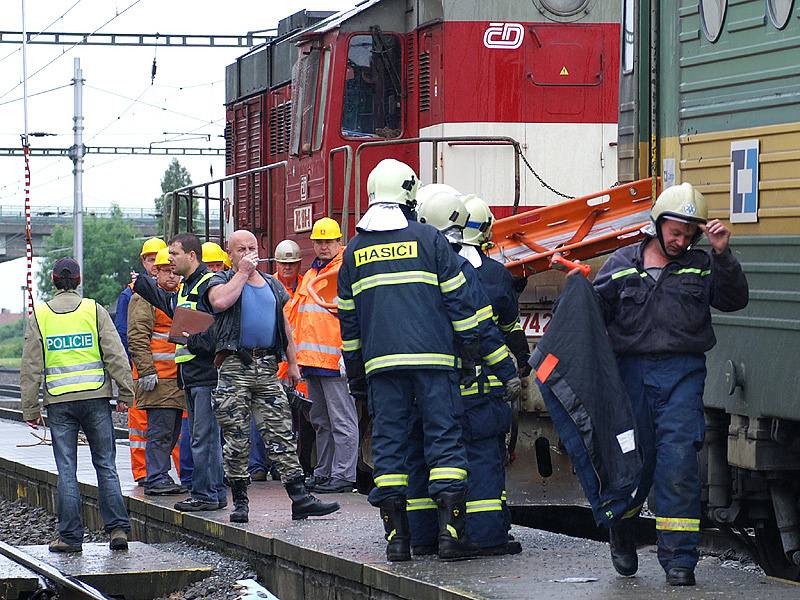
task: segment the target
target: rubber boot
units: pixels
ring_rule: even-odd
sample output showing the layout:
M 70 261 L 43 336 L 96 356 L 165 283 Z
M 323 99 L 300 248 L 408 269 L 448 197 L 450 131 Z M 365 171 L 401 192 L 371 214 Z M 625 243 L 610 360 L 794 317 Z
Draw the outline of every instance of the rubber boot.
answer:
M 419 545 L 415 545 L 411 548 L 413 556 L 420 556 L 433 555 L 438 554 L 438 544 L 423 545 L 421 544 Z
M 632 576 L 638 571 L 638 558 L 636 550 L 635 525 L 635 519 L 622 519 L 611 527 L 609 534 L 612 563 L 615 569 L 620 575 L 628 577 Z
M 695 575 L 693 569 L 682 567 L 670 568 L 666 575 L 666 581 L 669 585 L 676 586 L 692 586 L 696 585 Z
M 231 491 L 233 499 L 234 508 L 230 515 L 230 521 L 237 523 L 244 523 L 248 522 L 249 504 L 247 493 L 248 479 L 231 479 Z
M 323 502 L 308 493 L 302 477 L 287 481 L 285 485 L 288 494 L 292 501 L 292 520 L 299 520 L 304 519 L 310 516 L 322 516 L 330 514 L 339 510 L 341 506 L 336 502 Z
M 380 503 L 380 513 L 385 531 L 385 538 L 388 542 L 386 550 L 387 559 L 392 562 L 411 561 L 410 540 L 410 534 L 406 508 L 406 500 L 402 497 L 391 497 Z
M 437 513 L 439 525 L 438 544 L 438 555 L 440 560 L 451 561 L 467 559 L 478 555 L 479 549 L 477 545 L 469 543 L 465 535 L 466 523 L 466 502 L 463 494 L 442 493 L 436 500 L 438 506 Z

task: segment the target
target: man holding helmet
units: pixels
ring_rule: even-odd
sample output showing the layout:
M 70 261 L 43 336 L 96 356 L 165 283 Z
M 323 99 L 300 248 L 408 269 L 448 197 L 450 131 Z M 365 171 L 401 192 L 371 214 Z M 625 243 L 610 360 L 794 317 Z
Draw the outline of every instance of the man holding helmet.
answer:
M 467 290 L 467 283 L 456 257 L 439 231 L 414 221 L 418 177 L 408 165 L 389 158 L 375 166 L 368 178 L 369 209 L 356 226 L 358 233 L 347 245 L 338 278 L 338 305 L 344 357 L 351 394 L 358 396 L 368 395 L 368 406 L 373 419 L 372 440 L 375 486 L 368 501 L 380 510 L 388 543 L 387 558 L 392 561 L 410 560 L 410 543 L 406 507 L 408 472 L 405 464 L 408 422 L 416 405 L 421 415 L 425 444 L 425 459 L 431 468 L 428 483 L 429 496 L 437 503 L 439 522 L 439 556 L 446 557 L 462 555 L 466 508 L 466 455 L 461 441 L 458 354 L 464 366 L 462 382 L 473 383 L 476 363 L 480 360 L 476 311 Z
M 639 244 L 617 250 L 609 258 L 594 281 L 609 337 L 636 417 L 637 439 L 643 455 L 643 475 L 637 491 L 638 506 L 610 530 L 613 567 L 623 576 L 633 576 L 638 566 L 632 522 L 653 484 L 658 542 L 658 556 L 670 585 L 695 585 L 694 569 L 698 559 L 701 488 L 697 455 L 705 438 L 702 400 L 706 371 L 704 354 L 716 344 L 711 321 L 710 306 L 725 312 L 743 309 L 748 303 L 748 284 L 740 265 L 729 248 L 730 231 L 717 219 L 708 221 L 705 197 L 687 182 L 664 190 L 653 206 L 650 225 L 643 230 L 647 237 Z M 711 247 L 711 252 L 693 247 L 705 232 Z

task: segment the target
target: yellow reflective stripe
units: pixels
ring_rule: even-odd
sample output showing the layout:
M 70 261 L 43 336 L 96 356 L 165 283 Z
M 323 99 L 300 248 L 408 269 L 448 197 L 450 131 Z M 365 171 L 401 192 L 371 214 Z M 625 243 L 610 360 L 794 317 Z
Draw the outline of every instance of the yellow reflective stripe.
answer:
M 656 530 L 675 531 L 688 531 L 692 532 L 699 531 L 700 519 L 686 518 L 678 518 L 656 517 Z
M 493 313 L 492 306 L 490 305 L 477 310 L 475 314 L 478 323 L 488 319 L 493 319 Z
M 446 281 L 439 283 L 439 287 L 443 293 L 448 293 L 453 291 L 457 289 L 466 283 L 466 279 L 463 273 L 459 272 L 456 276 Z
M 359 339 L 349 340 L 342 340 L 342 350 L 350 352 L 360 349 L 362 346 L 362 341 L 359 337 Z
M 347 299 L 337 298 L 337 306 L 338 310 L 355 310 L 355 303 L 353 299 Z
M 458 535 L 457 531 L 452 525 L 448 524 L 447 523 L 446 528 L 451 537 L 455 539 L 458 539 Z
M 462 320 L 451 321 L 454 331 L 458 332 L 462 332 L 473 328 L 478 325 L 478 321 L 474 314 Z
M 478 383 L 476 383 L 467 388 L 462 385 L 460 387 L 460 392 L 461 396 L 469 396 L 478 394 L 480 391 Z
M 633 508 L 632 508 L 623 514 L 621 518 L 626 519 L 638 516 L 638 515 L 641 510 L 643 506 L 644 505 L 639 505 Z
M 501 494 L 501 500 L 502 502 L 506 502 L 507 498 L 507 494 L 506 490 L 503 490 Z
M 407 511 L 424 510 L 436 509 L 437 507 L 436 503 L 434 502 L 432 498 L 408 498 L 407 501 Z
M 387 541 L 391 541 L 396 534 L 396 529 L 393 529 L 388 535 L 386 538 Z
M 493 352 L 488 355 L 482 357 L 485 362 L 490 366 L 494 365 L 500 362 L 509 356 L 509 352 L 507 346 L 504 344 L 497 349 Z
M 409 478 L 408 474 L 386 474 L 376 477 L 374 481 L 377 487 L 402 486 L 407 486 Z
M 489 375 L 487 379 L 488 379 L 488 382 L 491 387 L 501 387 L 504 385 L 502 381 L 494 375 Z
M 467 514 L 484 512 L 495 511 L 502 511 L 503 509 L 501 499 L 488 499 L 484 500 L 470 501 L 466 502 L 466 510 Z
M 510 322 L 506 324 L 500 324 L 499 327 L 505 334 L 518 329 L 521 330 L 521 326 L 519 323 L 518 318 L 517 320 Z
M 376 274 L 357 281 L 352 284 L 352 293 L 354 297 L 364 291 L 377 287 L 387 285 L 394 285 L 418 283 L 433 285 L 437 285 L 438 281 L 435 273 L 423 271 L 400 271 L 402 272 Z
M 679 275 L 684 274 L 696 274 L 702 277 L 707 276 L 711 274 L 711 270 L 702 270 L 698 268 L 683 268 L 676 271 L 675 270 L 675 274 Z
M 466 480 L 467 476 L 467 471 L 461 468 L 449 467 L 439 467 L 431 469 L 428 481 L 433 481 L 447 479 Z
M 638 271 L 635 267 L 632 267 L 627 269 L 616 272 L 611 275 L 612 281 L 629 275 L 638 274 L 642 277 L 646 277 L 647 275 L 646 273 L 642 273 Z
M 375 370 L 388 367 L 440 366 L 454 367 L 455 363 L 455 357 L 451 355 L 430 353 L 421 353 L 419 354 L 399 354 L 385 355 L 368 360 L 365 364 L 365 371 L 368 374 Z

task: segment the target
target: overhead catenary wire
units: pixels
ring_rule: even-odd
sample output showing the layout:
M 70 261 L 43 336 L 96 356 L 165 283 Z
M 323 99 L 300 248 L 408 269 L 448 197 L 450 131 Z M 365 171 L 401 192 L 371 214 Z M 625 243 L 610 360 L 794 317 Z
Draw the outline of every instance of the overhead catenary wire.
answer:
M 70 87 L 74 84 L 70 82 L 70 83 L 65 84 L 52 88 L 33 93 L 28 94 L 27 97 L 30 98 L 40 95 L 48 93 L 65 88 Z M 24 100 L 24 96 L 20 96 L 20 97 L 0 102 L 0 106 L 1 106 Z
M 212 120 L 202 118 L 165 107 L 160 105 L 154 104 L 122 94 L 95 86 L 87 84 L 85 87 L 134 102 L 140 104 L 166 112 L 205 123 L 206 125 L 210 125 L 220 121 L 220 119 Z
M 46 32 L 49 28 L 62 19 L 78 5 L 83 0 L 76 0 L 66 11 L 56 18 L 54 19 L 47 25 L 28 40 L 30 42 L 38 38 L 41 34 Z M 19 47 L 0 58 L 0 63 L 9 58 L 20 51 L 22 47 Z

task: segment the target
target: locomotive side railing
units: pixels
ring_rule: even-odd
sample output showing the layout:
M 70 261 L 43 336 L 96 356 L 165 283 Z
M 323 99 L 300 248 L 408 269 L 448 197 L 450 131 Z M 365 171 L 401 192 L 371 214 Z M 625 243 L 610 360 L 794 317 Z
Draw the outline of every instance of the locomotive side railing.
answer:
M 353 157 L 352 147 L 348 145 L 344 145 L 330 150 L 328 155 L 327 188 L 327 214 L 332 217 L 334 209 L 334 159 L 337 154 L 345 152 L 345 169 L 343 195 L 342 209 L 341 228 L 344 237 L 342 241 L 347 242 L 349 211 L 349 192 L 351 184 Z

